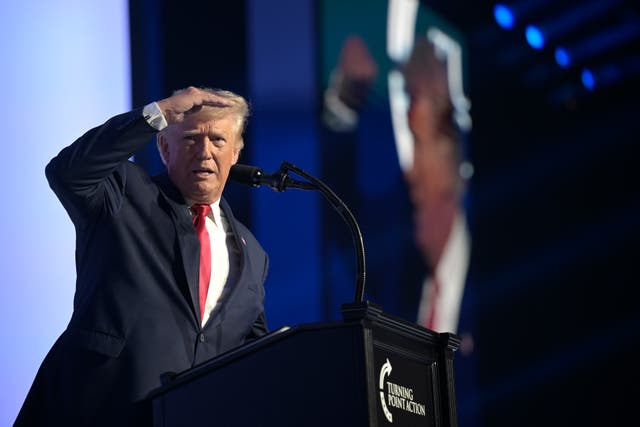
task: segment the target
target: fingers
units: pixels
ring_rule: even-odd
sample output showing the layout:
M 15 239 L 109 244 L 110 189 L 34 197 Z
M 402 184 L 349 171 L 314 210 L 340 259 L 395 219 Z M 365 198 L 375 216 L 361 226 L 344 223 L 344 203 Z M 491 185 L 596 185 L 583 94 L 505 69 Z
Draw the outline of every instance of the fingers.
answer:
M 193 107 L 211 106 L 212 107 L 223 108 L 232 106 L 232 103 L 228 100 L 220 96 L 210 92 L 193 87 L 189 87 L 185 92 L 184 90 L 186 96 L 193 102 Z
M 352 35 L 345 40 L 342 47 L 339 60 L 336 66 L 336 80 L 332 82 L 340 100 L 346 105 L 352 109 L 358 111 L 363 107 L 366 102 L 377 75 L 377 65 L 370 53 L 364 40 L 360 37 L 356 35 Z
M 231 107 L 232 105 L 228 100 L 221 98 L 216 100 L 210 101 L 203 101 L 201 106 L 207 106 L 216 107 L 220 108 Z
M 210 92 L 193 87 L 190 87 L 179 92 L 168 98 L 157 102 L 162 111 L 168 123 L 170 124 L 182 121 L 186 115 L 193 114 L 199 112 L 202 108 L 206 106 L 218 108 L 224 108 L 231 107 L 232 103 L 228 100 Z
M 183 113 L 184 116 L 197 113 L 201 111 L 205 107 L 224 108 L 228 108 L 232 106 L 227 100 L 223 99 L 222 100 L 204 101 L 200 104 L 195 104 L 188 110 Z
M 353 80 L 367 82 L 373 82 L 377 74 L 377 65 L 369 51 L 366 44 L 362 38 L 353 34 L 344 41 L 340 55 L 338 66 L 348 80 Z

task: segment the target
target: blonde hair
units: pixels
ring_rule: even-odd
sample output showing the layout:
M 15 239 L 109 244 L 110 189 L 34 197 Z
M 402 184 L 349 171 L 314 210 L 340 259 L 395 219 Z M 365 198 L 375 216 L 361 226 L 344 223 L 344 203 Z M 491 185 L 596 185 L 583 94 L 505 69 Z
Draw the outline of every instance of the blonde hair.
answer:
M 248 123 L 248 119 L 250 115 L 250 107 L 248 101 L 243 97 L 233 92 L 226 90 L 215 88 L 198 88 L 201 90 L 214 94 L 231 102 L 232 106 L 223 108 L 213 107 L 206 107 L 212 109 L 214 114 L 219 114 L 222 116 L 232 115 L 236 117 L 236 123 L 238 134 L 237 147 L 240 151 L 244 146 L 243 135 L 246 129 Z M 180 89 L 173 94 L 180 92 L 185 89 Z

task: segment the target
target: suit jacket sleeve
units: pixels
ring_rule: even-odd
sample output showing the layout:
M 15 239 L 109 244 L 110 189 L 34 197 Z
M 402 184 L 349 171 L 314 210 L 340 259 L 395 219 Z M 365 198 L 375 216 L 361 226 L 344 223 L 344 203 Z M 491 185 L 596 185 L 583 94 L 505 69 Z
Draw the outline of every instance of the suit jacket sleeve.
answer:
M 46 175 L 50 185 L 69 214 L 76 227 L 83 227 L 88 223 L 88 219 L 100 215 L 111 215 L 117 212 L 121 206 L 126 179 L 124 163 L 137 151 L 145 145 L 156 132 L 145 120 L 140 109 L 115 116 L 102 125 L 90 130 L 69 146 L 63 149 L 46 167 Z

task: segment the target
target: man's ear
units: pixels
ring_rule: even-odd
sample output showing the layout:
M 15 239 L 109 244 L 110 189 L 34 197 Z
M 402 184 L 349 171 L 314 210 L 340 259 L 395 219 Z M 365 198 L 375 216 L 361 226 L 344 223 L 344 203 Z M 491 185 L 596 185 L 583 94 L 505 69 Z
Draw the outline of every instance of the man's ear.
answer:
M 161 159 L 166 166 L 169 158 L 169 152 L 168 143 L 166 137 L 163 133 L 158 133 L 156 139 L 157 137 L 157 146 Z
M 239 158 L 239 157 L 241 150 L 240 148 L 234 148 L 233 156 L 232 161 L 232 165 L 236 164 Z

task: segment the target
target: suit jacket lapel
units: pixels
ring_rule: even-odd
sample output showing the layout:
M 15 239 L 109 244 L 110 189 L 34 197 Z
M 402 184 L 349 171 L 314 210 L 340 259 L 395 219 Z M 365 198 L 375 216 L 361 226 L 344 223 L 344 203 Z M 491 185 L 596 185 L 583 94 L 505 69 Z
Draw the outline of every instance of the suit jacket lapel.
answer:
M 169 212 L 176 230 L 180 253 L 191 300 L 191 306 L 194 318 L 198 324 L 200 323 L 198 296 L 199 252 L 200 248 L 198 239 L 194 229 L 189 209 L 184 199 L 179 191 L 170 180 L 167 174 L 163 173 L 154 178 L 158 185 L 169 207 Z M 220 203 L 220 207 L 224 212 L 233 233 L 236 244 L 239 250 L 240 264 L 238 276 L 235 283 L 230 283 L 230 289 L 222 294 L 220 302 L 214 310 L 207 324 L 217 324 L 221 319 L 216 315 L 224 305 L 245 283 L 247 250 L 246 241 L 243 236 L 239 234 L 235 219 L 231 210 L 223 197 Z
M 173 184 L 166 173 L 164 173 L 154 178 L 158 185 L 169 207 L 169 213 L 175 226 L 180 253 L 190 296 L 192 310 L 197 322 L 199 322 L 198 284 L 199 264 L 199 255 L 200 247 L 198 239 L 194 229 L 189 209 L 184 199 L 179 191 Z
M 231 209 L 224 198 L 221 198 L 220 204 L 220 208 L 223 210 L 226 217 L 233 233 L 235 242 L 239 250 L 240 262 L 239 272 L 237 280 L 237 283 L 243 283 L 243 277 L 245 274 L 245 263 L 247 255 L 247 251 L 246 242 L 243 236 L 239 235 L 238 229 L 236 225 L 236 221 L 231 210 Z

